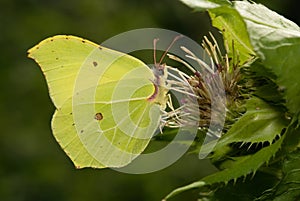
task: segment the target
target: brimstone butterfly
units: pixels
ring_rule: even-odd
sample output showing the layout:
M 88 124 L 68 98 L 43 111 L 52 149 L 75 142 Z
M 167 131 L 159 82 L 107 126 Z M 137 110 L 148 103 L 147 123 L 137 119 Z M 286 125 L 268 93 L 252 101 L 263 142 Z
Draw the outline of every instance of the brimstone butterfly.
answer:
M 152 70 L 141 61 L 129 55 L 103 47 L 84 39 L 73 36 L 60 35 L 46 39 L 28 51 L 28 56 L 38 63 L 45 76 L 48 85 L 50 96 L 56 108 L 52 121 L 52 131 L 57 141 L 73 162 L 77 168 L 90 167 L 100 168 L 109 167 L 122 167 L 128 164 L 146 148 L 152 136 L 159 126 L 160 122 L 161 112 L 165 107 L 167 100 L 167 90 L 164 84 L 164 73 L 162 69 Z

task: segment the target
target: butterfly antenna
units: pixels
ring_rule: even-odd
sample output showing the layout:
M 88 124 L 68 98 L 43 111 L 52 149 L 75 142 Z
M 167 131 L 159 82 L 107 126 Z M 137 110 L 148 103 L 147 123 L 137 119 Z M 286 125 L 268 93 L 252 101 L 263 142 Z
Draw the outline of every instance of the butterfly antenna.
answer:
M 177 40 L 178 40 L 183 37 L 183 35 L 180 35 L 176 36 L 165 51 L 163 55 L 162 55 L 158 64 L 162 64 L 161 63 L 165 57 L 168 52 Z M 155 62 L 156 65 L 156 58 L 154 62 Z
M 154 61 L 154 65 L 157 66 L 156 57 L 156 46 L 159 39 L 157 38 L 156 37 L 153 41 L 153 46 L 154 54 L 153 52 Z

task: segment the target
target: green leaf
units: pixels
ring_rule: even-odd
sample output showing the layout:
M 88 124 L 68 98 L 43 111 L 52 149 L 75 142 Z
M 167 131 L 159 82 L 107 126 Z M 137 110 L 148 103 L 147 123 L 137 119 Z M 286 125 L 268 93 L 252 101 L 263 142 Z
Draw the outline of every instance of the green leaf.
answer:
M 300 64 L 297 57 L 300 55 L 300 28 L 294 23 L 280 15 L 272 11 L 260 4 L 251 3 L 244 1 L 238 1 L 233 5 L 244 19 L 246 23 L 251 43 L 255 51 L 262 60 L 265 67 L 270 69 L 277 76 L 276 83 L 283 89 L 285 89 L 284 96 L 285 94 L 286 104 L 287 108 L 293 113 L 300 113 L 300 91 L 299 84 Z
M 194 188 L 198 188 L 202 187 L 206 185 L 205 182 L 201 181 L 196 181 L 198 182 L 194 182 L 188 185 L 178 188 L 174 190 L 163 199 L 162 201 L 166 201 L 168 199 L 180 193 Z
M 255 177 L 248 176 L 250 177 L 245 181 L 243 178 L 239 180 L 234 183 L 232 182 L 226 186 L 219 188 L 213 193 L 209 196 L 215 198 L 216 201 L 231 201 L 236 200 L 241 201 L 254 201 L 256 197 L 260 197 L 263 192 L 264 192 L 271 187 L 269 186 L 275 185 L 278 181 L 278 179 L 272 175 L 267 172 L 262 172 L 260 171 L 255 174 Z M 200 194 L 206 197 L 205 198 L 207 197 L 205 193 Z
M 292 121 L 292 122 L 287 129 L 287 134 L 288 134 L 285 140 L 282 152 L 284 152 L 284 154 L 287 154 L 294 151 L 299 148 L 300 148 L 300 127 L 296 125 L 300 124 L 299 123 L 298 121 Z
M 241 63 L 245 63 L 252 56 L 250 55 L 255 55 L 252 46 L 250 42 L 245 23 L 240 15 L 234 8 L 227 6 L 218 7 L 213 9 L 209 9 L 209 13 L 212 20 L 212 25 L 222 31 L 223 36 L 225 44 L 229 48 L 228 53 L 229 57 L 233 58 L 234 61 L 240 60 Z
M 199 11 L 203 11 L 207 9 L 216 8 L 223 5 L 231 5 L 231 2 L 227 0 L 179 0 L 181 1 L 188 6 L 194 9 Z
M 217 183 L 227 183 L 231 180 L 235 180 L 240 177 L 245 176 L 252 172 L 256 172 L 262 165 L 270 160 L 280 148 L 285 136 L 283 136 L 273 144 L 260 150 L 254 154 L 242 157 L 236 161 L 235 165 L 229 168 L 208 176 L 199 181 L 193 183 L 176 189 L 166 196 L 165 199 L 166 200 L 174 196 L 175 195 L 188 190 L 196 188 L 199 188 Z
M 273 188 L 265 192 L 266 193 L 257 200 L 262 201 L 292 201 L 299 200 L 300 198 L 300 151 L 299 149 L 294 152 L 287 155 L 282 167 L 283 177 L 281 181 Z
M 249 38 L 244 20 L 242 18 L 238 12 L 233 8 L 231 7 L 232 3 L 226 0 L 181 0 L 182 2 L 198 11 L 208 10 L 208 11 L 212 20 L 212 25 L 222 31 L 225 43 L 225 46 L 229 48 L 228 52 L 229 56 L 236 62 L 238 58 L 242 64 L 251 58 L 251 55 L 255 55 L 255 54 L 249 40 Z
M 264 68 L 266 67 L 262 64 L 261 59 L 257 58 L 254 62 L 250 63 L 247 64 L 248 68 L 251 73 L 246 76 L 251 80 L 253 81 L 252 87 L 255 88 L 254 93 L 253 91 L 254 95 L 259 97 L 267 102 L 272 103 L 276 105 L 279 105 L 285 102 L 281 93 L 281 90 L 275 82 L 274 80 L 276 80 L 276 76 L 272 73 L 270 69 Z
M 250 146 L 255 143 L 260 143 L 267 142 L 272 143 L 276 136 L 280 135 L 281 131 L 288 126 L 289 121 L 285 118 L 284 113 L 279 107 L 275 107 L 256 97 L 253 97 L 246 102 L 245 107 L 247 108 L 247 112 L 236 122 L 233 125 L 224 136 L 220 139 L 215 148 L 213 157 L 219 158 L 226 155 L 226 146 L 232 143 L 238 143 L 236 142 L 245 143 L 250 143 L 249 147 Z

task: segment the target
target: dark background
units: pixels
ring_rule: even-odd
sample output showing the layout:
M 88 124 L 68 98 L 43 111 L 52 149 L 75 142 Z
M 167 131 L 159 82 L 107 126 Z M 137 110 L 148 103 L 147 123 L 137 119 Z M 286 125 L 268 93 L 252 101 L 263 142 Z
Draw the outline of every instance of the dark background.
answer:
M 185 157 L 170 167 L 161 171 L 145 175 L 127 175 L 109 169 L 101 170 L 86 169 L 76 170 L 69 159 L 60 148 L 51 133 L 50 122 L 54 108 L 49 98 L 46 83 L 38 66 L 31 60 L 26 57 L 28 49 L 47 37 L 59 34 L 73 34 L 100 43 L 106 39 L 122 32 L 139 28 L 155 27 L 173 30 L 186 35 L 199 42 L 203 36 L 211 29 L 206 13 L 196 13 L 178 1 L 172 0 L 154 0 L 150 1 L 132 0 L 116 0 L 112 1 L 104 0 L 0 0 L 0 83 L 1 89 L 0 118 L 0 200 L 7 201 L 97 201 L 113 201 L 118 200 L 129 201 L 154 201 L 162 198 L 174 188 L 197 180 L 213 171 L 205 162 L 200 162 L 196 156 L 190 155 Z M 296 0 L 265 0 L 260 2 L 299 24 L 299 12 Z M 179 196 L 173 200 L 196 200 L 197 191 Z

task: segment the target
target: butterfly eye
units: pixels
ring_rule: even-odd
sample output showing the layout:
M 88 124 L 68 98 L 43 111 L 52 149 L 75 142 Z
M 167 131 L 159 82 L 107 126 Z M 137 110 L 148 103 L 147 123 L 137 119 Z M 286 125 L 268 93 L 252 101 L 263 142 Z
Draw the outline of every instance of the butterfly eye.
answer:
M 164 75 L 164 70 L 161 68 L 159 68 L 158 71 L 159 75 L 162 76 Z
M 158 66 L 159 67 L 155 67 L 153 70 L 154 75 L 157 77 L 163 77 L 165 73 L 164 69 L 162 67 Z

